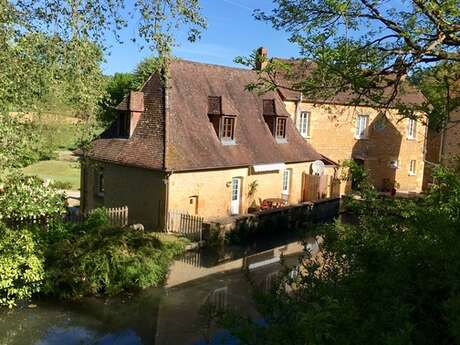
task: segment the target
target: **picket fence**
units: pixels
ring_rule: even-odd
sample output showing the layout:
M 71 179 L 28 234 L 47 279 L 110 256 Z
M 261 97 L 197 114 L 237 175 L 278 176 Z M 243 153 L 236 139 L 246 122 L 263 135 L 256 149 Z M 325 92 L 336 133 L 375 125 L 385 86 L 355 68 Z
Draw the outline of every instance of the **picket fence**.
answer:
M 113 226 L 118 226 L 123 227 L 128 226 L 128 206 L 122 206 L 124 207 L 108 208 L 105 209 L 107 213 L 109 224 Z M 67 213 L 65 217 L 64 216 L 64 221 L 70 222 L 81 223 L 96 210 L 91 210 L 86 213 Z
M 171 210 L 168 212 L 167 225 L 167 231 L 171 233 L 175 233 L 188 238 L 192 240 L 202 241 L 202 235 L 204 218 L 199 216 L 193 215 L 188 214 L 184 212 L 176 210 Z

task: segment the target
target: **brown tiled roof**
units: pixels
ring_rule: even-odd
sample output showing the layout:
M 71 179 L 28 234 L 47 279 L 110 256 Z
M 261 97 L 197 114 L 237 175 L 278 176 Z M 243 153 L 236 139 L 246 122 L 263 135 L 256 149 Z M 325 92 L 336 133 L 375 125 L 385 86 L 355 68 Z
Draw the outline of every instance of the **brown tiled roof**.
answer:
M 288 116 L 281 98 L 274 92 L 262 95 L 245 90 L 246 85 L 256 80 L 257 76 L 254 71 L 178 60 L 173 60 L 170 65 L 165 98 L 159 91 L 159 77 L 151 77 L 142 90 L 145 94 L 145 107 L 135 131 L 130 139 L 110 139 L 110 130 L 101 138 L 95 141 L 90 156 L 95 159 L 148 168 L 178 171 L 233 167 L 267 163 L 312 161 L 323 158 L 299 134 L 290 119 L 286 122 L 287 143 L 277 143 L 265 122 L 263 116 L 263 99 L 274 99 L 277 116 Z M 231 115 L 237 115 L 235 131 L 235 145 L 223 145 L 218 138 L 208 116 L 208 96 L 222 96 L 222 112 Z M 128 103 L 125 99 L 118 109 L 124 109 Z M 161 116 L 157 111 L 166 109 Z M 168 101 L 164 108 L 163 99 Z
M 165 130 L 164 111 L 164 88 L 160 78 L 156 75 L 152 75 L 143 87 L 144 97 L 144 105 L 145 109 L 132 135 L 129 139 L 116 138 L 116 123 L 114 123 L 99 138 L 92 142 L 88 155 L 93 159 L 127 165 L 159 170 L 164 169 L 164 155 L 165 149 L 164 144 L 165 140 L 164 135 Z M 127 100 L 123 100 L 127 106 Z
M 277 77 L 277 82 L 284 87 L 280 87 L 278 90 L 284 100 L 298 100 L 300 95 L 299 91 L 290 90 L 290 86 L 306 77 L 314 70 L 315 66 L 313 62 L 307 60 L 291 59 L 283 59 L 275 58 L 291 66 L 291 70 L 283 75 Z M 422 93 L 407 81 L 402 84 L 400 89 L 400 93 L 397 99 L 398 101 L 408 105 L 411 104 L 421 104 L 426 100 Z M 357 96 L 350 91 L 336 93 L 332 98 L 322 99 L 310 99 L 307 97 L 303 96 L 303 100 L 307 102 L 333 104 L 349 104 L 355 100 Z M 388 93 L 392 91 L 389 87 L 388 89 Z M 363 105 L 367 105 L 363 101 Z

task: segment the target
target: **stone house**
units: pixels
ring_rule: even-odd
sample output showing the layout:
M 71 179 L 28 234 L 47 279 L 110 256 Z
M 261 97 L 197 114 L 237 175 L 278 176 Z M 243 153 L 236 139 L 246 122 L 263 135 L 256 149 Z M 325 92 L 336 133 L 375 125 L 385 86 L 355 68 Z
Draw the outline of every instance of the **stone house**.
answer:
M 345 92 L 337 94 L 332 100 L 311 100 L 301 94 L 290 89 L 281 87 L 278 91 L 294 124 L 305 141 L 309 143 L 317 150 L 334 161 L 340 163 L 352 159 L 367 168 L 372 182 L 379 191 L 389 191 L 394 187 L 401 193 L 414 192 L 418 193 L 422 191 L 425 162 L 425 151 L 427 128 L 418 121 L 401 118 L 396 109 L 388 109 L 384 116 L 382 111 L 375 107 L 363 105 L 350 105 L 355 96 Z M 408 84 L 401 96 L 401 101 L 407 104 L 421 103 L 424 99 L 422 94 Z M 306 62 L 295 60 L 284 60 L 293 65 L 294 79 L 303 74 L 309 73 L 312 67 Z M 260 48 L 258 53 L 266 59 L 267 52 L 266 48 Z M 280 84 L 284 85 L 293 80 L 287 77 L 283 77 Z
M 100 206 L 110 207 L 129 206 L 129 223 L 142 223 L 148 229 L 163 230 L 168 211 L 175 210 L 199 215 L 208 219 L 246 213 L 251 204 L 265 198 L 283 198 L 294 204 L 303 201 L 302 184 L 304 173 L 309 174 L 312 162 L 323 161 L 330 165 L 334 164 L 320 154 L 299 134 L 279 94 L 272 92 L 262 95 L 247 91 L 246 85 L 256 80 L 256 71 L 176 60 L 172 60 L 169 65 L 168 76 L 164 81 L 159 74 L 153 74 L 138 92 L 131 92 L 118 107 L 119 113 L 117 120 L 100 137 L 93 141 L 83 160 L 81 206 L 84 211 Z
M 440 154 L 442 158 L 442 162 L 446 165 L 450 167 L 455 169 L 460 170 L 460 109 L 457 109 L 450 114 L 450 122 L 444 130 L 441 136 L 441 150 Z

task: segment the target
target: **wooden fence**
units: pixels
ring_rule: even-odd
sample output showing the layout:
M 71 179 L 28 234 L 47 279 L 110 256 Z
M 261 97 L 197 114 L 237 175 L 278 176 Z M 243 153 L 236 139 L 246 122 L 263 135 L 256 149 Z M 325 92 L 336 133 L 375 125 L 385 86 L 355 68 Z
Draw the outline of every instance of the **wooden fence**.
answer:
M 321 200 L 327 198 L 333 198 L 340 197 L 340 180 L 333 177 L 329 175 L 312 175 L 303 173 L 303 185 L 302 196 L 302 202 L 310 201 L 314 201 Z
M 128 209 L 127 205 L 122 207 L 112 208 L 106 208 L 106 210 L 109 222 L 110 225 L 123 227 L 128 225 Z M 95 210 L 94 208 L 86 213 L 74 212 L 68 212 L 64 217 L 64 221 L 69 222 L 81 223 L 89 217 Z
M 187 213 L 175 210 L 171 210 L 168 212 L 167 225 L 167 231 L 173 233 L 179 234 L 192 240 L 202 240 L 203 222 L 203 217 L 187 214 Z

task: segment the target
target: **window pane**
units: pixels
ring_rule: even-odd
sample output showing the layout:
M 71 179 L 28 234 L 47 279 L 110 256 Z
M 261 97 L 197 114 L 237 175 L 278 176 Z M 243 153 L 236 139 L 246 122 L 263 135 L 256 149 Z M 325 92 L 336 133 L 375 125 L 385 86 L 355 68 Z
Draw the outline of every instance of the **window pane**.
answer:
M 310 113 L 308 112 L 301 112 L 299 124 L 299 129 L 301 134 L 305 136 L 309 136 L 310 128 L 309 130 L 310 124 Z
M 286 119 L 277 119 L 276 137 L 281 138 L 285 138 L 285 133 Z
M 222 138 L 225 139 L 233 139 L 234 129 L 234 118 L 229 117 L 225 117 L 223 118 L 222 131 Z
M 415 138 L 416 128 L 416 121 L 413 119 L 409 119 L 408 128 L 408 137 L 411 138 Z
M 283 194 L 287 194 L 289 192 L 290 172 L 289 170 L 284 170 L 283 174 L 283 178 L 282 185 Z
M 356 132 L 356 136 L 359 138 L 364 138 L 366 135 L 366 131 L 368 123 L 368 116 L 364 115 L 359 115 L 357 121 Z

